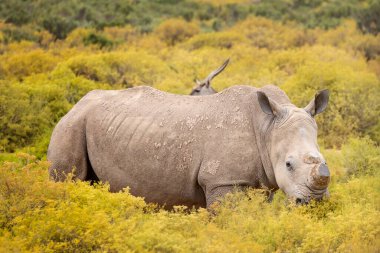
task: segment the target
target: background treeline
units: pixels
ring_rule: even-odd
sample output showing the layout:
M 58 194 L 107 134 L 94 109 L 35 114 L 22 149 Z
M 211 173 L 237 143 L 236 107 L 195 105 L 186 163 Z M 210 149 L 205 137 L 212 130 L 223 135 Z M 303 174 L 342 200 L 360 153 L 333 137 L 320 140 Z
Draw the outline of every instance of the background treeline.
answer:
M 267 84 L 275 84 L 284 89 L 297 106 L 305 106 L 317 90 L 328 88 L 332 93 L 328 111 L 318 117 L 321 144 L 326 147 L 339 147 L 351 136 L 368 136 L 378 144 L 380 140 L 380 43 L 380 35 L 363 33 L 353 20 L 343 20 L 339 26 L 325 30 L 320 28 L 308 29 L 298 24 L 284 24 L 261 17 L 249 17 L 220 31 L 203 31 L 200 20 L 187 21 L 181 18 L 170 18 L 163 21 L 148 33 L 141 32 L 138 27 L 130 25 L 106 27 L 102 29 L 89 28 L 77 28 L 70 32 L 65 39 L 57 40 L 49 31 L 36 29 L 32 33 L 36 40 L 9 41 L 7 31 L 21 31 L 25 28 L 2 22 L 0 28 L 0 152 L 13 152 L 22 148 L 40 157 L 44 157 L 52 128 L 63 115 L 87 92 L 93 89 L 119 89 L 142 85 L 149 85 L 172 93 L 188 94 L 197 78 L 203 78 L 227 58 L 231 57 L 231 64 L 214 83 L 215 88 L 220 91 L 232 85 L 245 84 L 260 87 Z
M 237 22 L 250 16 L 259 16 L 282 21 L 291 21 L 301 24 L 307 28 L 332 28 L 340 24 L 342 19 L 350 18 L 354 19 L 362 31 L 377 34 L 380 30 L 380 2 L 376 0 L 365 1 L 361 0 L 347 0 L 343 1 L 331 0 L 315 0 L 311 1 L 299 0 L 265 0 L 261 1 L 237 0 L 153 0 L 116 0 L 110 1 L 80 0 L 69 0 L 65 1 L 55 0 L 27 1 L 23 0 L 5 0 L 0 4 L 0 19 L 18 26 L 25 26 L 23 30 L 14 32 L 6 30 L 9 39 L 14 40 L 28 39 L 33 40 L 37 39 L 30 30 L 41 29 L 47 30 L 57 39 L 64 39 L 74 29 L 80 27 L 92 27 L 98 29 L 113 26 L 123 26 L 127 24 L 132 25 L 142 32 L 151 32 L 159 23 L 168 18 L 182 18 L 188 21 L 196 20 L 200 21 L 202 30 L 209 31 L 217 31 L 227 26 L 233 25 Z
M 286 0 L 270 1 L 237 0 L 151 1 L 40 0 L 36 1 L 6 0 L 0 2 L 0 252 L 243 252 L 378 252 L 380 245 L 380 66 L 379 1 Z M 149 85 L 161 90 L 179 94 L 188 94 L 195 83 L 221 64 L 227 58 L 232 58 L 229 66 L 212 82 L 218 92 L 238 83 L 260 87 L 271 83 L 285 90 L 296 106 L 304 107 L 318 90 L 328 88 L 331 92 L 331 99 L 327 110 L 317 118 L 319 129 L 319 142 L 332 174 L 330 187 L 331 199 L 296 208 L 281 192 L 276 194 L 273 203 L 267 203 L 263 194 L 253 190 L 228 196 L 218 208 L 215 216 L 202 209 L 191 211 L 179 206 L 173 211 L 165 211 L 125 192 L 110 194 L 106 185 L 92 185 L 81 182 L 52 183 L 48 178 L 48 163 L 44 160 L 52 129 L 61 117 L 87 92 L 94 89 L 123 89 L 140 85 Z

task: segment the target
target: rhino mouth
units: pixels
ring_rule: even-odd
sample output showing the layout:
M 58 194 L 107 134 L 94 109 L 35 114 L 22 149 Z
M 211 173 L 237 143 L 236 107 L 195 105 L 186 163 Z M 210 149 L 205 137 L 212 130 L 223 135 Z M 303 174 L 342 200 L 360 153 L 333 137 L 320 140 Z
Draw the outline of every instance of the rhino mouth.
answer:
M 310 203 L 313 200 L 317 201 L 321 201 L 324 198 L 329 196 L 329 194 L 327 188 L 323 189 L 314 189 L 306 185 L 304 186 L 306 187 L 301 187 L 304 189 L 298 191 L 295 198 L 295 203 L 298 205 L 302 205 Z
M 296 198 L 296 205 L 304 205 L 309 203 L 310 201 L 310 199 L 298 198 Z
M 311 197 L 303 198 L 296 198 L 295 202 L 297 206 L 298 205 L 305 205 L 309 204 L 312 200 L 320 202 L 318 201 L 322 201 L 323 197 L 323 196 L 319 198 L 309 198 Z

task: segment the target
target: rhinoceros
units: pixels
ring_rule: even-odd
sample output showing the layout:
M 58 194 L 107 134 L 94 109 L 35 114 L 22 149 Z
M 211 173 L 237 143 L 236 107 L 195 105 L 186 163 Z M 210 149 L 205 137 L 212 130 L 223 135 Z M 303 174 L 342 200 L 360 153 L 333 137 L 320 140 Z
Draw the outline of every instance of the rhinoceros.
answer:
M 67 174 L 74 170 L 73 177 L 80 180 L 98 180 L 109 183 L 111 192 L 117 192 L 129 186 L 131 194 L 144 197 L 147 202 L 153 202 L 168 207 L 180 205 L 210 208 L 213 203 L 233 190 L 249 187 L 267 189 L 271 191 L 281 189 L 291 198 L 303 203 L 313 199 L 321 199 L 326 193 L 330 178 L 330 174 L 324 158 L 318 149 L 315 115 L 324 111 L 327 105 L 329 94 L 327 90 L 319 91 L 305 108 L 298 108 L 292 104 L 286 94 L 276 86 L 269 85 L 261 88 L 256 88 L 249 86 L 234 86 L 214 95 L 206 96 L 191 96 L 171 94 L 157 90 L 151 87 L 143 86 L 122 90 L 94 90 L 85 95 L 57 124 L 52 134 L 47 156 L 52 165 L 49 169 L 50 177 L 56 181 L 65 180 Z
M 203 80 L 202 81 L 196 80 L 196 85 L 193 89 L 189 95 L 196 96 L 211 95 L 217 93 L 211 86 L 211 82 L 213 78 L 223 71 L 225 69 L 229 62 L 229 59 L 227 59 L 219 68 L 213 71 Z

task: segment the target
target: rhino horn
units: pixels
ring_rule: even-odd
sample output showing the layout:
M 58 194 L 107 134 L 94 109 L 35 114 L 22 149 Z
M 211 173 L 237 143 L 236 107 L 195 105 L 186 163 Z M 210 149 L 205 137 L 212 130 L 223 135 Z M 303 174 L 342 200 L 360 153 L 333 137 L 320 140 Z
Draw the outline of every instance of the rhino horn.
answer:
M 328 168 L 326 164 L 325 163 L 321 163 L 321 164 L 315 166 L 311 171 L 312 184 L 312 188 L 317 189 L 323 189 L 327 187 L 329 183 L 330 179 L 330 173 Z

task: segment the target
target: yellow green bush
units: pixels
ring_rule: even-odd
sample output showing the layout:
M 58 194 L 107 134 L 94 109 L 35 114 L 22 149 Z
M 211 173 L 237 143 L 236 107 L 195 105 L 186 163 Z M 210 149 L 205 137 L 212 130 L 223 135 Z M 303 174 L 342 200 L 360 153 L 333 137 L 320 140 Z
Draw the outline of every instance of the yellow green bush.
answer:
M 125 1 L 83 9 L 88 3 L 68 2 L 70 8 L 85 11 L 78 14 L 65 8 L 67 3 L 62 3 L 51 13 L 45 9 L 35 24 L 28 21 L 35 19 L 29 14 L 40 9 L 44 0 L 32 4 L 11 0 L 0 12 L 13 20 L 0 21 L 0 252 L 267 252 L 378 252 L 380 247 L 379 213 L 380 193 L 380 152 L 380 34 L 376 34 L 376 25 L 369 28 L 367 23 L 357 27 L 361 14 L 353 20 L 342 21 L 355 6 L 361 10 L 374 6 L 365 19 L 377 21 L 375 4 L 356 0 L 349 4 L 335 1 L 305 2 L 298 7 L 297 1 L 261 1 L 252 5 L 245 0 L 153 1 L 135 1 L 133 8 Z M 140 85 L 148 85 L 171 93 L 188 94 L 193 87 L 195 79 L 202 79 L 229 57 L 230 65 L 211 84 L 218 92 L 237 84 L 253 85 L 258 88 L 271 83 L 283 89 L 297 106 L 304 107 L 318 90 L 329 88 L 331 94 L 328 109 L 317 117 L 320 145 L 331 170 L 330 199 L 306 206 L 293 206 L 282 193 L 277 193 L 272 204 L 267 202 L 262 192 L 253 190 L 231 194 L 216 208 L 216 216 L 203 209 L 191 210 L 181 207 L 168 211 L 144 202 L 141 198 L 131 196 L 127 191 L 109 194 L 107 185 L 92 185 L 82 182 L 54 183 L 48 180 L 46 152 L 53 126 L 83 96 L 92 89 L 122 89 Z M 29 5 L 37 8 L 21 16 L 10 7 Z M 251 15 L 259 15 L 296 23 L 280 22 Z M 284 16 L 283 11 L 290 5 L 293 11 Z M 109 12 L 118 18 L 108 21 Z M 361 32 L 370 28 L 373 34 Z M 59 16 L 61 11 L 69 16 Z
M 183 41 L 193 36 L 198 33 L 199 33 L 199 29 L 197 25 L 193 23 L 186 22 L 185 20 L 181 19 L 168 19 L 160 24 L 156 29 L 155 32 L 160 39 L 164 41 L 170 46 L 172 46 L 179 42 Z
M 57 71 L 61 71 L 66 68 L 76 76 L 81 76 L 91 81 L 112 85 L 119 85 L 119 87 L 128 87 L 140 85 L 152 85 L 159 82 L 165 76 L 157 74 L 167 71 L 166 67 L 158 57 L 142 51 L 130 51 L 126 52 L 118 51 L 110 53 L 93 54 L 89 56 L 84 54 L 75 56 L 64 62 L 53 71 L 53 75 Z
M 140 35 L 138 31 L 134 27 L 130 25 L 127 25 L 123 27 L 106 27 L 104 30 L 104 34 L 108 36 L 110 38 L 121 43 L 129 43 L 135 41 Z
M 344 164 L 347 169 L 347 173 L 349 176 L 352 175 L 358 176 L 363 175 L 372 175 L 376 173 L 380 170 L 380 148 L 368 137 L 362 139 L 352 138 L 342 147 L 342 151 L 344 159 Z
M 0 56 L 0 78 L 5 79 L 17 78 L 19 80 L 28 76 L 34 74 L 42 73 L 51 71 L 56 65 L 58 60 L 55 56 L 40 49 L 37 49 L 26 53 L 24 52 L 7 54 Z
M 115 1 L 111 3 L 97 3 L 66 1 L 47 9 L 45 1 L 34 2 L 10 0 L 0 10 L 0 40 L 0 252 L 318 252 L 378 252 L 380 247 L 380 150 L 380 35 L 377 31 L 376 1 L 303 1 L 255 1 L 238 0 L 150 1 Z M 168 211 L 130 195 L 127 190 L 117 193 L 109 193 L 107 185 L 68 181 L 55 184 L 48 179 L 46 153 L 53 127 L 63 115 L 91 89 L 122 89 L 140 85 L 148 85 L 171 93 L 188 94 L 197 79 L 202 79 L 228 58 L 232 59 L 229 65 L 211 84 L 218 92 L 238 83 L 258 87 L 273 83 L 283 89 L 297 106 L 304 107 L 319 89 L 330 89 L 330 104 L 323 114 L 317 116 L 319 131 L 318 139 L 331 171 L 330 199 L 304 206 L 295 206 L 279 191 L 272 202 L 268 204 L 262 191 L 250 190 L 228 195 L 216 208 L 216 216 L 203 209 L 191 210 L 181 207 Z M 356 20 L 342 20 L 350 16 Z
M 331 45 L 336 47 L 343 48 L 352 52 L 359 52 L 364 55 L 368 59 L 374 59 L 380 52 L 380 35 L 375 36 L 368 34 L 364 34 L 356 28 L 356 24 L 352 20 L 348 20 L 338 27 L 324 32 L 319 31 L 318 34 L 321 36 L 318 36 L 317 41 L 318 43 L 326 45 Z
M 40 74 L 28 76 L 22 81 L 0 81 L 0 113 L 1 111 L 0 123 L 2 126 L 0 134 L 0 150 L 3 152 L 12 152 L 17 148 L 29 146 L 39 143 L 44 139 L 45 144 L 36 150 L 40 158 L 46 151 L 47 146 L 46 139 L 46 133 L 50 133 L 52 128 L 59 119 L 83 96 L 89 91 L 98 88 L 106 89 L 111 87 L 109 85 L 99 84 L 87 79 L 70 74 L 67 72 L 63 73 L 59 70 L 54 70 L 49 77 L 45 74 Z
M 2 44 L 0 59 L 0 76 L 2 89 L 9 89 L 0 95 L 5 102 L 1 106 L 3 115 L 0 119 L 5 127 L 1 134 L 1 150 L 10 151 L 28 146 L 46 145 L 47 135 L 60 117 L 90 89 L 118 89 L 141 85 L 149 85 L 165 91 L 181 94 L 188 94 L 194 84 L 194 80 L 204 78 L 227 58 L 231 58 L 231 63 L 224 72 L 213 81 L 213 86 L 220 91 L 233 85 L 244 84 L 260 87 L 269 84 L 275 84 L 285 90 L 296 105 L 304 107 L 317 90 L 327 88 L 331 89 L 331 102 L 326 112 L 318 117 L 320 138 L 326 147 L 341 146 L 351 136 L 362 136 L 367 135 L 376 142 L 380 143 L 379 91 L 380 81 L 378 41 L 380 37 L 361 33 L 350 20 L 333 30 L 305 29 L 292 24 L 282 24 L 263 18 L 251 17 L 223 31 L 207 33 L 201 31 L 194 21 L 190 23 L 181 19 L 170 20 L 161 23 L 154 32 L 147 34 L 140 33 L 133 27 L 108 27 L 103 30 L 96 30 L 92 28 L 79 28 L 70 33 L 65 41 L 53 41 L 48 33 L 40 32 L 45 42 L 18 41 Z M 35 110 L 26 108 L 35 103 L 41 105 L 33 107 L 49 111 L 37 119 L 33 118 Z M 111 47 L 102 47 L 104 41 L 98 39 L 103 37 L 115 44 Z M 40 92 L 44 89 L 57 91 L 55 96 L 48 96 Z M 91 34 L 95 36 L 90 44 L 86 43 Z M 14 99 L 24 101 L 18 104 L 9 101 Z M 44 152 L 41 146 L 39 156 Z M 169 42 L 174 38 L 175 42 Z
M 14 82 L 16 83 L 0 82 L 0 101 L 1 105 L 0 109 L 1 113 L 0 121 L 2 126 L 0 133 L 0 147 L 2 152 L 6 151 L 10 152 L 14 151 L 17 147 L 30 145 L 35 139 L 38 136 L 51 127 L 54 121 L 63 116 L 66 111 L 70 108 L 70 104 L 62 96 L 64 90 L 45 81 L 44 83 L 38 82 L 34 79 L 32 84 L 28 84 L 28 78 L 24 83 Z
M 271 50 L 289 48 L 298 47 L 309 44 L 313 44 L 315 40 L 315 36 L 311 33 L 306 30 L 300 29 L 295 26 L 286 26 L 276 22 L 263 18 L 255 17 L 251 17 L 237 24 L 230 30 L 235 31 L 247 37 L 251 42 L 253 46 L 261 48 L 267 48 Z
M 380 116 L 380 104 L 378 98 L 380 94 L 380 81 L 375 75 L 355 64 L 351 67 L 348 61 L 345 65 L 338 62 L 310 61 L 301 66 L 298 70 L 296 74 L 292 76 L 281 86 L 298 106 L 305 106 L 314 95 L 317 90 L 329 89 L 331 93 L 329 106 L 326 112 L 317 117 L 318 124 L 320 129 L 319 133 L 327 146 L 339 146 L 346 141 L 352 135 L 363 135 L 368 134 L 374 138 L 378 135 L 373 129 L 378 123 L 378 119 Z
M 193 37 L 185 42 L 184 47 L 189 49 L 192 50 L 198 49 L 204 47 L 214 47 L 222 49 L 224 48 L 228 49 L 234 47 L 232 46 L 240 45 L 246 43 L 248 43 L 248 41 L 245 37 L 238 33 L 234 32 L 219 32 L 217 33 L 205 33 L 197 35 Z
M 234 4 L 243 3 L 247 3 L 250 1 L 246 0 L 196 0 L 196 2 L 205 3 L 209 3 L 217 6 L 221 5 Z
M 178 207 L 171 211 L 161 209 L 129 194 L 127 190 L 117 193 L 109 193 L 107 185 L 89 185 L 89 183 L 68 181 L 61 183 L 49 182 L 47 172 L 48 164 L 28 154 L 18 153 L 16 161 L 3 163 L 0 167 L 0 252 L 65 252 L 69 251 L 82 252 L 210 252 L 328 252 L 376 252 L 380 245 L 380 222 L 378 218 L 380 211 L 379 199 L 380 195 L 380 176 L 378 167 L 371 176 L 365 175 L 343 181 L 337 181 L 330 187 L 331 199 L 305 206 L 295 206 L 286 200 L 284 193 L 277 193 L 272 203 L 267 202 L 265 196 L 261 191 L 251 190 L 228 195 L 216 208 L 215 214 L 211 214 L 204 209 L 194 210 Z M 356 143 L 350 145 L 356 149 Z

